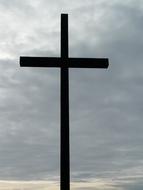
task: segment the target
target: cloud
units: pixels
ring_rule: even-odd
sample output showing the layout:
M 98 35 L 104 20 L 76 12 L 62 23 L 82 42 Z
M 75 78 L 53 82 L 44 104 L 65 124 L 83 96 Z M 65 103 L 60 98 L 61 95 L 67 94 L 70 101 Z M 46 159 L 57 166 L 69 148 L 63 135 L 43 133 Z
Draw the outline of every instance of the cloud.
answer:
M 0 0 L 0 7 L 1 24 L 0 39 L 0 130 L 0 171 L 0 179 L 31 180 L 41 179 L 39 180 L 58 178 L 59 174 L 59 133 L 60 129 L 59 122 L 60 111 L 59 92 L 60 88 L 59 81 L 60 74 L 58 69 L 49 69 L 19 68 L 19 55 L 48 56 L 60 56 L 60 12 L 69 12 L 69 25 L 70 57 L 109 57 L 110 62 L 110 66 L 108 70 L 70 69 L 70 102 L 71 156 L 71 174 L 74 181 L 85 179 L 90 182 L 87 188 L 92 188 L 90 179 L 99 179 L 108 178 L 108 181 L 114 181 L 113 189 L 127 189 L 136 186 L 140 187 L 142 176 L 142 122 L 142 58 L 143 60 L 142 52 L 143 44 L 141 36 L 142 34 L 142 2 L 128 1 L 124 2 L 114 1 L 86 1 L 86 4 L 81 1 L 32 1 L 4 1 Z M 129 174 L 134 174 L 129 180 Z M 111 190 L 112 184 L 108 186 Z

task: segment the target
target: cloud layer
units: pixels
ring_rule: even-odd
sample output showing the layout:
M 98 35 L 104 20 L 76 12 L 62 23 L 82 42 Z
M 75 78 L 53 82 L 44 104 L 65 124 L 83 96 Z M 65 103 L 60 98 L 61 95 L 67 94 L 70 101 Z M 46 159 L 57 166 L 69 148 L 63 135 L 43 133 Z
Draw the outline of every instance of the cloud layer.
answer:
M 59 180 L 59 135 L 60 127 L 59 123 L 60 109 L 60 104 L 59 100 L 60 92 L 60 75 L 58 69 L 47 69 L 19 68 L 19 56 L 23 55 L 44 56 L 60 56 L 60 16 L 61 12 L 65 12 L 69 13 L 69 31 L 70 53 L 70 57 L 108 57 L 110 61 L 110 66 L 108 70 L 70 69 L 70 115 L 71 149 L 71 180 L 80 184 L 74 187 L 79 189 L 86 185 L 80 186 L 84 180 L 89 186 L 85 189 L 95 189 L 94 186 L 98 185 L 100 181 L 104 185 L 97 189 L 104 189 L 109 185 L 109 189 L 142 189 L 143 169 L 143 158 L 142 149 L 143 141 L 142 134 L 143 130 L 142 125 L 142 114 L 143 110 L 142 101 L 142 83 L 143 79 L 142 72 L 143 68 L 142 64 L 143 56 L 142 52 L 143 46 L 142 33 L 143 7 L 141 1 L 130 0 L 125 2 L 113 1 L 81 1 L 63 1 L 29 0 L 25 1 L 11 0 L 8 1 L 0 0 L 0 24 L 1 28 L 0 33 L 0 138 L 0 180 Z

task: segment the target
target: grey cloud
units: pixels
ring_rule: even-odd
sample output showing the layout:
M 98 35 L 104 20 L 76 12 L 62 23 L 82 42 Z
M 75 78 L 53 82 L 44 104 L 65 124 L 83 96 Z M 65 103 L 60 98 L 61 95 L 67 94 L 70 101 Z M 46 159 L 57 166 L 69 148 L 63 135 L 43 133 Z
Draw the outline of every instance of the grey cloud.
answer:
M 0 77 L 1 97 L 1 114 L 0 118 L 1 122 L 0 130 L 1 136 L 1 144 L 0 151 L 3 156 L 0 158 L 1 172 L 1 178 L 10 179 L 11 177 L 21 179 L 41 179 L 50 176 L 58 175 L 59 161 L 59 70 L 51 69 L 39 69 L 19 68 L 18 61 L 19 55 L 52 56 L 59 55 L 60 29 L 60 12 L 62 6 L 71 13 L 69 18 L 70 24 L 70 56 L 89 57 L 109 57 L 110 61 L 110 65 L 109 70 L 70 70 L 70 91 L 71 135 L 71 158 L 72 176 L 74 180 L 87 180 L 91 178 L 108 178 L 116 180 L 121 176 L 126 179 L 127 172 L 134 173 L 136 180 L 131 179 L 127 185 L 120 180 L 117 187 L 127 188 L 135 185 L 138 180 L 138 173 L 142 168 L 142 117 L 142 41 L 141 37 L 142 29 L 142 12 L 139 5 L 134 6 L 134 0 L 127 4 L 110 1 L 110 4 L 103 2 L 98 4 L 98 10 L 94 2 L 81 6 L 81 1 L 72 4 L 59 1 L 56 6 L 49 12 L 45 11 L 49 1 L 42 1 L 39 6 L 44 12 L 35 14 L 39 7 L 26 1 L 24 14 L 27 6 L 32 6 L 33 12 L 21 15 L 17 20 L 16 26 L 20 28 L 15 34 L 20 36 L 9 50 L 8 48 L 9 57 L 14 54 L 14 58 L 5 61 L 1 59 L 1 73 Z M 15 15 L 12 21 L 20 14 L 15 9 Z M 14 34 L 15 30 L 12 31 L 10 26 L 9 34 Z M 10 2 L 9 5 L 5 5 L 9 10 L 11 6 Z M 15 5 L 21 6 L 15 0 Z M 50 21 L 55 22 L 52 26 Z M 11 35 L 9 39 L 14 39 Z M 22 38 L 23 34 L 27 37 Z M 62 3 L 58 9 L 59 3 Z M 49 11 L 51 5 L 47 8 Z M 104 4 L 106 5 L 101 9 Z
M 59 127 L 58 120 L 59 116 L 58 109 L 58 85 L 54 78 L 53 83 L 51 79 L 55 76 L 56 71 L 50 72 L 48 76 L 43 74 L 46 72 L 42 71 L 43 81 L 41 84 L 40 79 L 36 73 L 27 71 L 22 70 L 16 71 L 13 65 L 15 64 L 11 61 L 7 62 L 1 60 L 1 68 L 3 67 L 11 77 L 7 78 L 6 80 L 2 78 L 5 73 L 1 74 L 1 83 L 5 83 L 8 85 L 4 85 L 4 92 L 3 105 L 1 102 L 1 141 L 1 154 L 4 156 L 0 158 L 1 168 L 1 179 L 8 179 L 13 175 L 13 179 L 18 177 L 20 179 L 37 178 L 33 175 L 38 172 L 37 176 L 41 174 L 42 169 L 43 171 L 43 176 L 46 170 L 50 172 L 58 168 L 59 140 Z M 47 89 L 47 84 L 49 84 L 49 94 L 46 89 Z M 27 79 L 22 77 L 25 75 L 29 76 Z M 47 98 L 43 97 L 42 94 L 46 94 Z M 55 99 L 55 103 L 52 103 L 54 99 Z M 39 93 L 39 91 L 42 92 L 43 88 L 43 93 Z M 47 159 L 48 156 L 48 162 L 46 165 Z M 1 93 L 3 88 L 1 86 Z M 43 162 L 43 169 L 41 167 Z M 54 85 L 54 90 L 52 86 L 52 85 Z M 50 85 L 52 88 L 50 91 Z M 34 84 L 35 80 L 37 82 Z M 57 94 L 56 96 L 53 94 Z M 46 143 L 48 140 L 48 144 Z
M 95 46 L 87 47 L 87 43 L 85 40 L 84 42 L 86 49 L 74 47 L 76 51 L 82 49 L 81 54 L 86 55 L 90 52 L 94 55 L 94 50 L 97 50 L 100 56 L 102 51 L 111 58 L 110 61 L 110 71 L 105 74 L 101 72 L 97 73 L 97 78 L 91 71 L 90 89 L 87 88 L 87 92 L 91 92 L 87 94 L 85 88 L 86 85 L 80 86 L 80 93 L 77 88 L 76 94 L 80 103 L 77 105 L 77 114 L 81 116 L 78 118 L 82 117 L 83 122 L 75 122 L 75 128 L 73 144 L 73 149 L 75 169 L 79 168 L 79 170 L 87 171 L 87 167 L 91 171 L 95 171 L 99 174 L 103 167 L 103 176 L 111 167 L 114 171 L 119 169 L 117 168 L 131 167 L 141 163 L 142 159 L 142 153 L 139 151 L 142 146 L 142 101 L 140 98 L 142 95 L 142 66 L 140 60 L 142 60 L 142 41 L 138 36 L 143 27 L 140 23 L 142 16 L 141 12 L 138 12 L 138 9 L 128 8 L 120 9 L 119 5 L 120 14 L 124 17 L 117 23 L 116 21 L 119 13 L 111 9 L 111 16 L 117 18 L 113 20 L 107 15 L 106 20 L 110 28 L 105 29 L 104 33 L 99 34 L 100 40 L 97 47 Z M 74 79 L 84 83 L 88 79 L 87 76 L 86 71 L 83 71 L 83 77 L 81 78 L 78 76 L 74 75 Z M 91 87 L 92 84 L 94 79 L 96 99 L 92 97 L 93 87 Z M 91 111 L 83 111 L 85 107 L 89 107 Z M 90 138 L 84 138 L 83 131 L 87 136 Z M 93 151 L 91 147 L 94 143 L 95 148 Z M 116 24 L 120 25 L 120 27 L 116 29 Z M 76 142 L 81 142 L 79 146 L 77 146 Z M 91 114 L 93 109 L 95 117 Z M 94 132 L 92 126 L 96 126 Z M 121 147 L 125 151 L 119 151 Z M 75 160 L 79 157 L 79 163 Z M 86 158 L 87 153 L 90 155 Z M 112 23 L 108 23 L 111 19 Z M 77 82 L 73 82 L 75 86 Z M 96 106 L 99 109 L 96 111 Z M 93 121 L 90 123 L 86 123 L 90 121 Z M 79 130 L 77 133 L 77 126 Z M 100 103 L 102 99 L 103 103 Z M 99 143 L 99 147 L 96 147 Z M 94 156 L 92 158 L 92 152 Z M 94 162 L 90 161 L 94 159 Z M 87 117 L 87 122 L 85 122 Z M 87 127 L 87 129 L 83 127 Z

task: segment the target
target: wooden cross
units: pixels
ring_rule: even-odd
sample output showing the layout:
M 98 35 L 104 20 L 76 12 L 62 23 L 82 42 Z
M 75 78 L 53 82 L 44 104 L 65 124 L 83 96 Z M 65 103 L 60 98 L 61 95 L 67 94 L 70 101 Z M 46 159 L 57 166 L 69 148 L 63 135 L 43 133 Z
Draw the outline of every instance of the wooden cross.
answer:
M 20 57 L 20 66 L 23 67 L 58 67 L 60 68 L 61 86 L 61 96 L 60 94 L 61 102 L 61 126 L 60 131 L 61 135 L 60 142 L 60 189 L 63 190 L 70 190 L 70 150 L 69 129 L 69 68 L 108 68 L 108 59 L 106 58 L 69 58 L 68 55 L 68 14 L 61 14 L 61 57 Z

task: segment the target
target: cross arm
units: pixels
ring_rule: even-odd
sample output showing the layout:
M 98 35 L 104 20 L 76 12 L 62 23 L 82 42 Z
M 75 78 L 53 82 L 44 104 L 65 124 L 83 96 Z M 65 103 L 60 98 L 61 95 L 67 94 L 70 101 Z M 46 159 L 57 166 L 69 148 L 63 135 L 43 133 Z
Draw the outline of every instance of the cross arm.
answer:
M 53 57 L 20 57 L 20 66 L 23 67 L 60 67 L 77 68 L 108 68 L 109 63 L 107 58 L 67 58 Z
M 20 66 L 23 67 L 61 67 L 61 59 L 58 57 L 22 57 L 24 56 L 20 57 Z
M 68 62 L 68 66 L 71 68 L 108 68 L 109 62 L 107 58 L 69 58 Z

